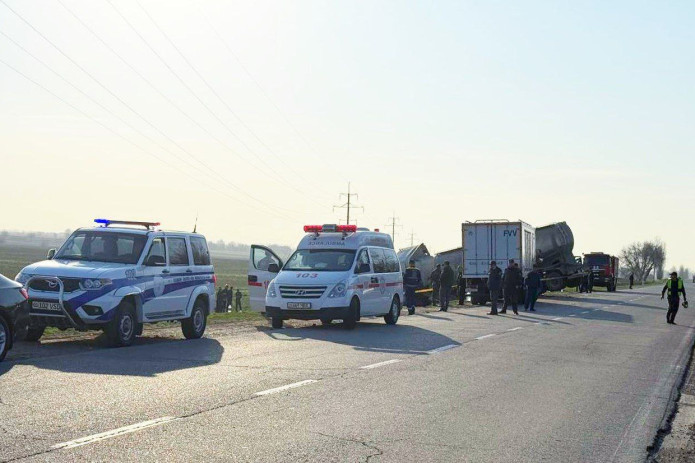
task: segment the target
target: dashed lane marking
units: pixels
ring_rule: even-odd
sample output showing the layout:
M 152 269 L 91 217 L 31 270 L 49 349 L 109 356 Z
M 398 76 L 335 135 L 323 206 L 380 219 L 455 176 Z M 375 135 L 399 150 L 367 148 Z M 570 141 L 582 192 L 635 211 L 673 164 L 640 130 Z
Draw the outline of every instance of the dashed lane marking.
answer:
M 551 320 L 555 321 L 560 320 L 564 317 L 556 317 L 552 319 Z
M 576 317 L 576 314 L 572 314 L 570 315 L 568 316 L 570 317 Z
M 489 334 L 481 336 L 474 338 L 477 340 L 481 340 L 495 336 L 496 334 L 492 333 L 494 334 Z
M 588 310 L 586 311 L 581 312 L 581 314 L 586 314 L 592 312 Z
M 427 350 L 427 354 L 434 354 L 442 352 L 458 347 L 458 345 L 456 344 L 450 344 L 448 345 L 442 346 L 438 348 L 428 351 Z
M 522 327 L 514 327 L 516 328 L 512 328 L 505 330 L 509 332 L 520 330 L 524 328 Z
M 268 395 L 278 393 L 286 390 L 295 388 L 310 384 L 318 382 L 317 380 L 309 379 L 298 382 L 263 391 L 253 394 L 257 396 L 261 396 Z
M 360 367 L 360 369 L 372 369 L 396 363 L 403 361 L 399 359 L 390 359 L 392 360 L 388 360 L 368 365 Z
M 180 419 L 175 417 L 164 417 L 142 422 L 108 431 L 81 438 L 74 440 L 56 444 L 52 446 L 52 449 L 69 449 L 89 444 L 111 438 L 135 432 L 144 429 L 165 424 Z

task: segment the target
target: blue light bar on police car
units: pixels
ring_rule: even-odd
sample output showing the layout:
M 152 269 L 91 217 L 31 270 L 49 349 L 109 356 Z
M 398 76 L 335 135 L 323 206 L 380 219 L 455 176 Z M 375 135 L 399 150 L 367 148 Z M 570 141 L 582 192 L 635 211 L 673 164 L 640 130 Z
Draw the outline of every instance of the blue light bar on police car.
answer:
M 148 229 L 150 229 L 160 225 L 160 222 L 152 222 L 132 221 L 114 220 L 108 219 L 98 218 L 93 221 L 105 227 L 112 225 L 127 225 L 142 226 Z

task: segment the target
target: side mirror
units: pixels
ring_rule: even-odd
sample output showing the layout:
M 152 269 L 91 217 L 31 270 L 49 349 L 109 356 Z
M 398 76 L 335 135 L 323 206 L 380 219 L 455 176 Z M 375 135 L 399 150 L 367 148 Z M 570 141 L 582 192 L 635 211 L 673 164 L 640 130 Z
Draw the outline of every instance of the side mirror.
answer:
M 53 259 L 56 253 L 56 249 L 54 248 L 50 248 L 47 254 L 47 259 L 49 260 Z
M 268 266 L 267 271 L 271 273 L 279 273 L 280 269 L 279 265 L 276 263 L 270 263 Z
M 165 266 L 166 264 L 164 257 L 159 255 L 150 255 L 146 260 L 144 264 L 146 266 Z
M 355 274 L 369 273 L 371 269 L 369 264 L 365 263 L 361 263 L 356 269 Z

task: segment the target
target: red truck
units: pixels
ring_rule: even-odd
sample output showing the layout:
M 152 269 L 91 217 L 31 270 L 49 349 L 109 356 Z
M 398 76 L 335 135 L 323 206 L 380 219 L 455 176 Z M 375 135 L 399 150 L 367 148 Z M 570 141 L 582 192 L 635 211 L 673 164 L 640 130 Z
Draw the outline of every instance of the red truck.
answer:
M 587 271 L 590 272 L 590 277 L 592 282 L 592 286 L 596 286 L 605 287 L 609 292 L 616 291 L 617 281 L 619 269 L 619 258 L 602 252 L 593 252 L 584 255 L 584 259 L 583 264 Z

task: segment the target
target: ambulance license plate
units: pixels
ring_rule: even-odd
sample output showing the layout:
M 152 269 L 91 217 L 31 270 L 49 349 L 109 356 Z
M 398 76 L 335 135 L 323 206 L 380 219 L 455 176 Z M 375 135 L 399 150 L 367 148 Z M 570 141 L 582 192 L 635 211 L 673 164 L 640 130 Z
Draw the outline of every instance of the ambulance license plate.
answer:
M 290 309 L 311 309 L 311 303 L 303 302 L 288 302 L 287 304 L 287 308 Z
M 61 308 L 59 303 L 52 302 L 38 301 L 32 301 L 32 308 L 35 309 L 40 310 L 44 310 L 60 312 Z

